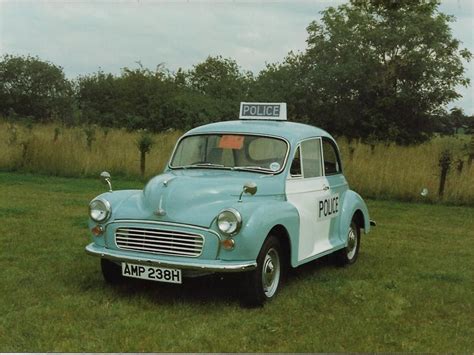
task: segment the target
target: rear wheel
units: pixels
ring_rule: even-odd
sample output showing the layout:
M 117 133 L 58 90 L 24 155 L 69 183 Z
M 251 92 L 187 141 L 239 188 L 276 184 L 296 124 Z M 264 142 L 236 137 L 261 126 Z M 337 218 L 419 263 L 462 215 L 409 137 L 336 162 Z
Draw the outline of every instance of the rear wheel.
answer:
M 242 301 L 245 306 L 261 306 L 267 301 L 273 299 L 277 292 L 281 283 L 285 269 L 284 260 L 279 240 L 273 236 L 269 236 L 264 243 L 257 259 L 257 268 L 250 272 L 244 273 L 242 281 Z
M 343 266 L 352 264 L 356 262 L 359 253 L 360 243 L 360 229 L 353 219 L 352 221 L 347 235 L 347 246 L 336 253 L 336 257 L 339 264 Z
M 120 266 L 106 259 L 101 259 L 101 268 L 104 279 L 107 283 L 112 284 L 119 284 L 123 282 L 124 278 L 122 275 Z

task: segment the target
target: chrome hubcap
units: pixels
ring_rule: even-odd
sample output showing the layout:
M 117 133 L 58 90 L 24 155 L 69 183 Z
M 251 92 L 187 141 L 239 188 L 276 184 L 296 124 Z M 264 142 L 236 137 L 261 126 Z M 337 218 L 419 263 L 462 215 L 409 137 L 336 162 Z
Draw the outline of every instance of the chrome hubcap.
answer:
M 356 233 L 353 229 L 352 227 L 351 227 L 348 234 L 348 238 L 347 255 L 348 259 L 353 259 L 356 253 L 357 247 L 357 237 Z
M 265 294 L 268 298 L 272 297 L 275 293 L 278 287 L 280 276 L 280 262 L 278 253 L 275 249 L 271 248 L 267 253 L 265 257 L 263 262 L 262 273 L 262 277 L 263 289 Z

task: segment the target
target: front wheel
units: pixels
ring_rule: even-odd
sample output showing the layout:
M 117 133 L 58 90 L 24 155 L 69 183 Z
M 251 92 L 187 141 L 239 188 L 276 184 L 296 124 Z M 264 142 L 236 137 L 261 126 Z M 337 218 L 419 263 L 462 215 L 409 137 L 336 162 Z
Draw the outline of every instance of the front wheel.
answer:
M 355 263 L 357 259 L 359 253 L 360 245 L 360 229 L 353 219 L 350 226 L 347 237 L 347 246 L 336 253 L 336 257 L 338 262 L 341 266 L 349 265 Z
M 250 272 L 245 273 L 242 280 L 242 301 L 245 306 L 261 306 L 267 301 L 273 299 L 277 292 L 281 283 L 282 277 L 285 271 L 284 260 L 282 256 L 281 244 L 277 238 L 270 235 L 264 243 L 257 259 L 257 268 Z

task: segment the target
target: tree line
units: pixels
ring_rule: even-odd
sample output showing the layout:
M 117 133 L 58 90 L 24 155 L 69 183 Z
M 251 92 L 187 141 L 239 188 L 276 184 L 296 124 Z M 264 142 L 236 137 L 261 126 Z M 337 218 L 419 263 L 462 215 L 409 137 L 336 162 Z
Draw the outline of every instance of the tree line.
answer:
M 455 87 L 470 85 L 462 63 L 471 60 L 471 54 L 451 35 L 450 23 L 455 19 L 438 11 L 439 1 L 407 0 L 391 1 L 375 0 L 361 1 L 354 0 L 349 3 L 323 10 L 321 20 L 311 22 L 307 28 L 307 47 L 299 53 L 290 52 L 280 63 L 272 63 L 256 74 L 242 69 L 235 60 L 219 56 L 211 57 L 187 70 L 182 69 L 172 72 L 161 64 L 152 69 L 146 68 L 139 63 L 136 68 L 123 68 L 119 76 L 101 71 L 68 80 L 60 66 L 33 56 L 4 55 L 0 61 L 0 114 L 11 120 L 28 120 L 32 122 L 57 121 L 67 125 L 92 125 L 161 131 L 169 129 L 186 129 L 206 123 L 237 118 L 240 101 L 287 102 L 289 120 L 312 124 L 323 128 L 334 134 L 367 141 L 394 141 L 400 144 L 418 143 L 430 138 L 436 132 L 450 134 L 462 129 L 474 131 L 473 117 L 467 117 L 459 107 L 447 112 L 445 105 L 460 97 Z

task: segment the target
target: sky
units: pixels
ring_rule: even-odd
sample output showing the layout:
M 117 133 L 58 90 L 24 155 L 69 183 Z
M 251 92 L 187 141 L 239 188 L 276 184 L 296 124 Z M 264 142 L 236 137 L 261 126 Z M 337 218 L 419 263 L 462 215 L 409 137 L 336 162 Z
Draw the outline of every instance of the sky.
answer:
M 187 69 L 204 60 L 209 55 L 219 55 L 235 59 L 242 69 L 257 72 L 265 67 L 265 63 L 281 62 L 289 51 L 301 51 L 305 49 L 307 35 L 306 28 L 310 22 L 320 18 L 319 12 L 329 6 L 336 6 L 345 2 L 340 0 L 214 0 L 95 0 L 0 0 L 0 54 L 34 55 L 63 67 L 67 77 L 72 78 L 102 70 L 116 74 L 124 67 L 136 67 L 138 62 L 151 69 L 162 63 L 173 72 L 180 67 Z M 462 46 L 474 53 L 474 0 L 442 0 L 440 11 L 456 16 L 457 21 L 452 24 L 453 36 L 462 42 Z M 466 64 L 466 76 L 473 82 L 469 88 L 460 87 L 458 91 L 464 97 L 448 105 L 462 107 L 467 115 L 474 115 L 474 60 Z

